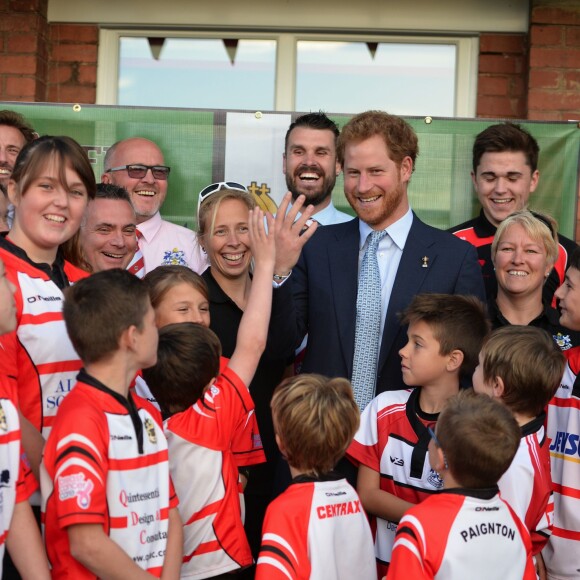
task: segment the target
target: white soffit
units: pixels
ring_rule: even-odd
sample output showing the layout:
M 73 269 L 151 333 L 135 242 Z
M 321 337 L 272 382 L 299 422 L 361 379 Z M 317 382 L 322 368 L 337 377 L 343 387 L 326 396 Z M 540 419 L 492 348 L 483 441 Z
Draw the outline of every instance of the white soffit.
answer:
M 411 0 L 405 3 L 398 0 L 315 0 L 183 0 L 48 0 L 48 20 L 52 23 L 73 23 L 96 24 L 104 27 L 205 28 L 225 29 L 229 28 L 290 29 L 310 32 L 337 31 L 397 31 L 461 33 L 494 32 L 528 32 L 529 0 Z

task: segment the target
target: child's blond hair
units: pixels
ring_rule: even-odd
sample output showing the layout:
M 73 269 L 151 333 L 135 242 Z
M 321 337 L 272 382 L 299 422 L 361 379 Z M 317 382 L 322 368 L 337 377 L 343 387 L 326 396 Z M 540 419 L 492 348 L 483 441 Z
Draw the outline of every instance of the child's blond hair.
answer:
M 297 470 L 318 476 L 332 470 L 338 461 L 344 454 L 359 426 L 360 414 L 354 399 L 350 382 L 343 378 L 329 379 L 320 375 L 304 374 L 288 379 L 278 386 L 274 393 L 271 403 L 274 427 L 289 465 Z

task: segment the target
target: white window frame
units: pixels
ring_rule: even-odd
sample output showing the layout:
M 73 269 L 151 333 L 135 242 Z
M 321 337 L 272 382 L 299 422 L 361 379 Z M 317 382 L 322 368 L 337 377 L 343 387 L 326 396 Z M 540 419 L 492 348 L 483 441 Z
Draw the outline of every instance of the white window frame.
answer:
M 120 37 L 222 38 L 251 39 L 265 39 L 277 41 L 276 64 L 275 97 L 274 111 L 295 111 L 297 42 L 302 40 L 321 41 L 439 44 L 452 44 L 456 46 L 456 71 L 454 117 L 475 117 L 477 97 L 477 80 L 479 49 L 479 39 L 477 35 L 463 36 L 397 35 L 390 34 L 380 35 L 344 34 L 332 33 L 322 34 L 261 32 L 206 30 L 173 30 L 169 28 L 164 30 L 114 29 L 101 28 L 100 33 L 97 76 L 97 104 L 117 105 Z

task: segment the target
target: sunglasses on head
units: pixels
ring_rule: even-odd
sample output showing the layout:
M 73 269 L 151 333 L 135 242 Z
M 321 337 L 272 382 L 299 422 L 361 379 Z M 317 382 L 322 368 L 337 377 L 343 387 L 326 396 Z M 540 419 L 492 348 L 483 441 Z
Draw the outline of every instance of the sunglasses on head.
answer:
M 167 180 L 170 171 L 170 167 L 161 165 L 154 165 L 152 166 L 140 164 L 132 164 L 108 169 L 106 172 L 109 172 L 126 170 L 130 178 L 139 179 L 144 178 L 150 169 L 154 178 L 160 180 Z
M 214 193 L 222 189 L 238 191 L 249 193 L 247 187 L 239 183 L 235 182 L 231 182 L 217 182 L 209 185 L 203 188 L 199 194 L 197 208 L 197 212 L 199 215 L 199 210 L 202 203 L 209 197 Z

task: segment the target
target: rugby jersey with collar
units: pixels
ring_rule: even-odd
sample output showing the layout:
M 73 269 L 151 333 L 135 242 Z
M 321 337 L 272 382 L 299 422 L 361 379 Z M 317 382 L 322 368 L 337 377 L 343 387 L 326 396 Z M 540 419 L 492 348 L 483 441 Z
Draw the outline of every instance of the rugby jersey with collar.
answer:
M 536 575 L 531 556 L 531 547 L 529 535 L 525 526 L 505 501 L 498 496 L 498 487 L 482 490 L 452 489 L 431 497 L 408 510 L 399 523 L 387 580 L 490 580 L 536 580 Z
M 14 510 L 15 504 L 28 500 L 38 487 L 36 480 L 33 476 L 21 446 L 21 436 L 18 413 L 15 380 L 11 377 L 0 375 L 0 562 L 4 555 L 6 539 L 8 534 Z M 0 356 L 4 355 L 0 347 Z
M 546 414 L 542 412 L 539 416 L 521 427 L 522 438 L 515 456 L 510 466 L 498 482 L 501 497 L 506 500 L 515 512 L 526 525 L 531 535 L 533 556 L 539 553 L 546 544 L 552 531 L 554 506 L 549 453 L 545 429 Z
M 225 367 L 214 383 L 194 405 L 182 412 L 174 414 L 164 422 L 165 434 L 168 440 L 171 476 L 180 501 L 179 509 L 184 528 L 184 545 L 181 578 L 207 578 L 244 567 L 254 563 L 243 525 L 243 494 L 232 446 L 241 421 L 247 421 L 253 408 L 253 402 L 247 387 L 230 367 Z M 247 442 L 249 451 L 254 444 L 261 449 L 261 442 L 257 436 Z
M 554 523 L 552 533 L 542 554 L 550 577 L 554 580 L 578 578 L 580 567 L 580 377 L 580 346 L 563 352 L 567 359 L 567 365 L 561 383 L 548 407 L 547 433 L 549 445 L 554 496 Z
M 261 547 L 256 570 L 256 580 L 376 580 L 377 574 L 371 530 L 358 495 L 352 486 L 342 477 L 328 474 L 319 478 L 300 476 L 294 478 L 291 485 L 268 506 L 264 522 Z
M 170 480 L 167 445 L 159 413 L 144 400 L 130 394 L 126 399 L 81 370 L 76 386 L 60 407 L 58 415 L 45 447 L 41 470 L 42 512 L 45 542 L 53 579 L 95 579 L 94 575 L 70 555 L 67 527 L 76 524 L 97 524 L 142 568 L 158 578 L 161 574 L 167 543 L 169 509 L 177 506 L 177 499 Z
M 25 252 L 0 235 L 0 258 L 4 261 L 7 278 L 16 286 L 17 327 L 15 331 L 0 338 L 5 351 L 0 359 L 0 372 L 17 377 L 18 397 L 21 412 L 46 438 L 54 421 L 58 408 L 76 382 L 75 378 L 82 364 L 68 337 L 62 313 L 64 288 L 89 274 L 63 260 L 59 253 L 52 268 L 46 264 L 36 264 L 29 260 Z
M 420 388 L 381 393 L 367 406 L 361 415 L 360 426 L 346 455 L 355 462 L 380 473 L 380 489 L 411 503 L 416 504 L 442 489 L 443 483 L 438 474 L 429 466 L 428 447 L 431 438 L 425 424 L 435 425 L 439 414 L 427 414 L 421 411 L 418 404 Z M 398 523 L 376 517 L 375 551 L 379 573 L 381 577 L 386 573 Z

